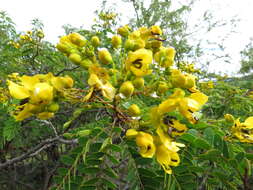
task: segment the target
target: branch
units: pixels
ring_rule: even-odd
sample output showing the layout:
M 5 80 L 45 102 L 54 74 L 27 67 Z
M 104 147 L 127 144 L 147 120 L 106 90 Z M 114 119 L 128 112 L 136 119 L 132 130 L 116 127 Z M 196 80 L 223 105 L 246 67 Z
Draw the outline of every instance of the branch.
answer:
M 36 155 L 43 150 L 53 145 L 54 143 L 59 142 L 65 144 L 77 144 L 78 142 L 78 140 L 76 139 L 70 140 L 66 140 L 62 138 L 59 136 L 56 137 L 47 139 L 43 141 L 39 144 L 29 150 L 25 153 L 20 156 L 14 158 L 9 160 L 4 163 L 0 163 L 0 169 L 4 168 L 12 164 L 19 162 Z
M 81 66 L 75 66 L 77 67 L 69 68 L 65 68 L 54 75 L 57 76 L 58 76 L 62 73 L 66 71 L 72 71 L 80 67 Z

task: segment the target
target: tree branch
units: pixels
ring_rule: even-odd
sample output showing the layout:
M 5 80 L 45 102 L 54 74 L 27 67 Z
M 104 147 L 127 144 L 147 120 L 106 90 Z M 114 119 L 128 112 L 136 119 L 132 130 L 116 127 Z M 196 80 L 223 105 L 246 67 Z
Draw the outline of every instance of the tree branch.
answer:
M 32 157 L 36 155 L 43 150 L 53 145 L 54 143 L 59 142 L 65 144 L 77 144 L 78 142 L 78 140 L 76 139 L 70 140 L 66 140 L 59 136 L 56 137 L 47 139 L 43 141 L 39 144 L 29 150 L 25 153 L 20 156 L 14 158 L 9 160 L 4 163 L 0 163 L 0 169 L 4 168 L 15 163 L 22 161 L 28 158 Z

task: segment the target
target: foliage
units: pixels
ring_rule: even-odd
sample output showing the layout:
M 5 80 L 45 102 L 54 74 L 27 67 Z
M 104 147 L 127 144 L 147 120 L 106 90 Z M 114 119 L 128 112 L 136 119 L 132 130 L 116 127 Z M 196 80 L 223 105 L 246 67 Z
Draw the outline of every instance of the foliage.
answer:
M 240 72 L 243 73 L 250 73 L 253 67 L 253 51 L 252 38 L 250 42 L 250 43 L 246 45 L 245 49 L 242 51 L 241 52 L 241 57 L 242 57 L 241 61 L 241 65 Z

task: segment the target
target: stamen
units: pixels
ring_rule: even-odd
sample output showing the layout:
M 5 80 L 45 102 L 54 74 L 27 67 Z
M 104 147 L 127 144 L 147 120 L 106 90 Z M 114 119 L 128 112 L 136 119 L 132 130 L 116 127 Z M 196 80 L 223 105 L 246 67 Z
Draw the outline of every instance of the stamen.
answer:
M 142 59 L 137 59 L 132 63 L 134 66 L 135 67 L 138 69 L 140 69 L 142 66 L 142 61 L 141 63 Z

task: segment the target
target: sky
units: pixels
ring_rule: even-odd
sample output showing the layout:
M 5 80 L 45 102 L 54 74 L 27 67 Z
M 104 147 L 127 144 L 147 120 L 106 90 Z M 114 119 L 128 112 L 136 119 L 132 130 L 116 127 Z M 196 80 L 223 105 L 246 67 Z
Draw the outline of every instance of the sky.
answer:
M 31 27 L 31 19 L 38 18 L 44 23 L 44 30 L 47 40 L 55 44 L 58 40 L 59 36 L 64 34 L 63 25 L 68 24 L 77 27 L 83 26 L 83 28 L 89 28 L 93 22 L 95 17 L 94 12 L 95 10 L 100 9 L 101 1 L 103 0 L 95 0 L 91 1 L 85 0 L 74 0 L 70 1 L 64 0 L 45 0 L 41 1 L 29 0 L 7 0 L 9 1 L 2 0 L 0 6 L 0 10 L 6 11 L 16 24 L 17 31 L 28 31 Z M 192 13 L 189 18 L 190 23 L 192 23 L 192 26 L 201 22 L 203 11 L 210 10 L 213 14 L 215 19 L 222 20 L 228 20 L 235 16 L 240 20 L 234 30 L 235 32 L 226 37 L 224 43 L 227 52 L 231 55 L 232 59 L 231 64 L 216 62 L 215 61 L 211 64 L 210 71 L 220 71 L 224 73 L 233 73 L 237 72 L 240 66 L 239 62 L 240 58 L 240 51 L 244 49 L 245 45 L 249 42 L 250 37 L 253 37 L 253 0 L 198 0 L 198 2 L 194 5 Z M 133 9 L 130 3 L 125 3 L 119 0 L 108 0 L 112 6 L 116 4 L 116 11 L 122 13 L 122 25 L 127 23 L 128 19 L 134 15 Z M 218 42 L 227 33 L 231 30 L 231 26 L 227 26 L 209 33 L 209 34 L 199 32 L 195 37 L 211 40 L 209 41 Z M 207 46 L 207 51 L 216 51 Z M 189 0 L 184 0 L 183 2 L 189 2 Z

